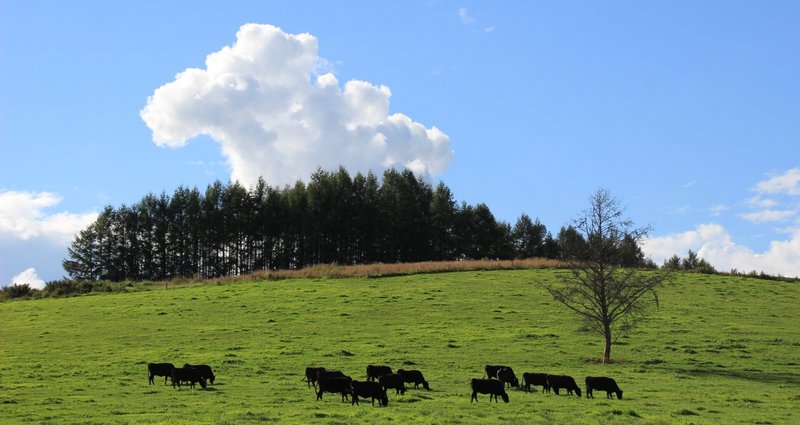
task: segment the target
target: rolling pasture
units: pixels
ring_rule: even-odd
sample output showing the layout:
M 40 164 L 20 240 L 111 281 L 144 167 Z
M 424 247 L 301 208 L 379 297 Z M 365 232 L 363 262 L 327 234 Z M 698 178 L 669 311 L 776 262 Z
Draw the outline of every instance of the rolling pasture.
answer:
M 186 424 L 301 423 L 340 424 L 362 423 L 469 424 L 473 423 L 682 424 L 800 424 L 800 285 L 735 277 L 681 274 L 660 289 L 660 306 L 628 337 L 619 339 L 613 349 L 611 366 L 595 363 L 602 353 L 602 337 L 583 331 L 577 319 L 549 296 L 544 285 L 556 282 L 558 270 L 508 270 L 441 273 L 384 278 L 304 279 L 203 285 L 138 292 L 0 303 L 0 423 L 182 423 Z M 364 381 L 367 364 L 385 364 L 394 368 L 421 369 L 433 390 L 411 389 L 400 397 L 390 391 L 388 408 L 342 403 L 338 394 L 325 394 L 320 402 L 303 380 L 305 366 L 325 366 Z M 479 403 L 470 403 L 469 378 L 482 377 L 484 364 L 510 364 L 520 378 L 524 371 L 573 375 L 582 388 L 585 375 L 614 377 L 624 391 L 623 400 L 607 400 L 601 391 L 593 399 L 509 389 L 510 404 L 489 402 L 489 395 L 478 395 Z M 206 363 L 213 367 L 218 379 L 205 390 L 174 389 L 156 376 L 156 385 L 147 385 L 147 362 Z

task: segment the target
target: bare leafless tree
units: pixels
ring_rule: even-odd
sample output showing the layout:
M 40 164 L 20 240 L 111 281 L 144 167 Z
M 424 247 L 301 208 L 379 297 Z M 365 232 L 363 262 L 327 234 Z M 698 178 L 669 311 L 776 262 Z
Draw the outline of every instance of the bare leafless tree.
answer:
M 665 272 L 649 271 L 623 266 L 624 244 L 633 241 L 639 242 L 650 232 L 650 227 L 634 228 L 631 220 L 624 217 L 624 210 L 617 199 L 608 190 L 600 188 L 590 198 L 590 206 L 575 219 L 572 225 L 585 239 L 586 244 L 576 244 L 572 252 L 564 253 L 569 265 L 569 272 L 562 277 L 560 286 L 547 288 L 554 298 L 584 319 L 588 328 L 602 334 L 605 340 L 603 363 L 609 363 L 611 359 L 611 347 L 618 337 L 630 330 L 636 321 L 643 316 L 650 304 L 644 295 L 651 295 L 656 307 L 658 303 L 656 288 L 670 276 Z

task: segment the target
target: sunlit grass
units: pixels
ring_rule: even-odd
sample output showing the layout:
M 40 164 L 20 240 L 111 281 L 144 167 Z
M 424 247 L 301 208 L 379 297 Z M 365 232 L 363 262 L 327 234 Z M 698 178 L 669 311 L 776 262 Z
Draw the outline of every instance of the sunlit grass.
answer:
M 0 303 L 0 423 L 393 423 L 526 423 L 647 424 L 686 423 L 799 423 L 800 365 L 800 330 L 797 311 L 800 289 L 797 284 L 681 273 L 660 291 L 661 306 L 628 337 L 620 339 L 611 354 L 616 363 L 601 366 L 602 339 L 581 330 L 574 317 L 551 299 L 543 285 L 557 282 L 558 269 L 492 270 L 488 267 L 470 271 L 410 275 L 388 268 L 351 278 L 330 279 L 337 266 L 313 277 L 254 282 L 206 282 L 185 287 L 154 286 L 151 291 Z M 487 395 L 470 404 L 469 378 L 482 376 L 484 364 L 511 364 L 520 376 L 525 371 L 571 374 L 581 384 L 586 375 L 613 375 L 625 392 L 624 400 L 594 399 L 510 391 L 511 403 L 489 403 Z M 327 393 L 320 402 L 302 380 L 305 366 L 322 365 L 364 380 L 367 363 L 423 370 L 433 390 L 410 390 L 404 397 L 391 394 L 389 407 L 352 406 Z M 207 363 L 214 367 L 218 382 L 205 390 L 175 390 L 162 384 L 147 385 L 146 362 Z

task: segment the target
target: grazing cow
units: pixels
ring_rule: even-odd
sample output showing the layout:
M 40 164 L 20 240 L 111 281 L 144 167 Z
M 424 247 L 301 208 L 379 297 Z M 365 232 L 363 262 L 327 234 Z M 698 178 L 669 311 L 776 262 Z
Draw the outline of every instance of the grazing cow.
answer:
M 507 368 L 511 369 L 510 368 L 509 366 L 499 365 L 486 365 L 485 368 L 485 374 L 484 378 L 490 379 L 493 378 L 497 379 L 497 372 L 502 369 Z
M 393 374 L 392 369 L 388 366 L 368 365 L 366 370 L 367 374 L 367 381 L 376 381 L 381 376 L 387 374 Z
M 499 370 L 497 372 L 496 378 L 502 382 L 516 388 L 520 387 L 519 386 L 519 381 L 513 371 L 510 367 L 506 367 Z
M 214 385 L 215 376 L 210 366 L 201 364 L 199 365 L 184 364 L 183 368 L 192 368 L 198 370 L 204 378 Z
M 497 403 L 497 396 L 500 395 L 507 404 L 509 401 L 509 397 L 505 390 L 505 384 L 497 379 L 483 379 L 473 378 L 471 381 L 471 387 L 472 391 L 471 402 L 473 401 L 477 402 L 477 393 L 486 394 L 490 394 L 490 402 L 493 396 Z
M 307 367 L 305 371 L 305 378 L 307 382 L 307 386 L 310 387 L 313 385 L 316 389 L 316 382 L 318 378 L 320 372 L 324 372 L 326 369 L 323 367 Z
M 587 398 L 594 398 L 592 391 L 594 390 L 607 391 L 607 398 L 613 399 L 613 393 L 616 393 L 618 399 L 622 399 L 623 393 L 613 378 L 605 377 L 593 377 L 587 376 L 585 380 Z
M 388 397 L 384 388 L 380 383 L 371 381 L 360 382 L 358 381 L 352 381 L 351 390 L 352 399 L 351 404 L 358 404 L 358 397 L 366 398 L 368 397 L 372 399 L 372 405 L 374 406 L 375 399 L 379 399 L 379 406 L 388 406 Z
M 206 388 L 206 380 L 198 369 L 191 368 L 174 368 L 171 375 L 174 389 L 176 385 L 180 387 L 182 382 L 188 382 L 191 388 L 195 388 L 195 383 L 199 382 L 202 388 Z
M 422 384 L 424 389 L 430 390 L 428 383 L 424 378 L 423 374 L 418 370 L 407 370 L 399 369 L 396 373 L 402 377 L 404 382 L 409 383 L 414 383 L 416 388 L 418 388 L 419 384 Z
M 322 400 L 322 395 L 324 392 L 335 393 L 340 393 L 342 397 L 342 403 L 347 399 L 348 395 L 351 391 L 351 385 L 352 379 L 349 377 L 343 376 L 328 377 L 323 374 L 317 380 L 318 387 L 317 396 L 317 400 Z
M 331 379 L 329 378 L 344 377 L 348 377 L 343 372 L 339 371 L 322 370 L 317 372 L 317 381 L 319 381 L 319 379 L 326 378 Z
M 539 385 L 543 386 L 542 392 L 550 393 L 550 387 L 547 381 L 547 373 L 532 373 L 524 372 L 523 377 L 524 387 L 526 392 L 529 392 L 532 385 Z
M 391 388 L 396 390 L 396 395 L 404 395 L 406 390 L 402 376 L 398 374 L 387 374 L 383 375 L 379 378 L 379 382 L 383 387 L 385 391 Z
M 561 375 L 547 375 L 547 380 L 548 384 L 556 395 L 559 395 L 559 389 L 563 388 L 567 390 L 567 394 L 572 395 L 573 390 L 579 398 L 581 395 L 581 390 L 577 385 L 575 381 L 571 376 Z
M 149 384 L 154 384 L 154 376 L 165 376 L 165 386 L 169 377 L 171 380 L 172 372 L 173 368 L 174 370 L 174 365 L 170 363 L 148 363 L 149 379 Z

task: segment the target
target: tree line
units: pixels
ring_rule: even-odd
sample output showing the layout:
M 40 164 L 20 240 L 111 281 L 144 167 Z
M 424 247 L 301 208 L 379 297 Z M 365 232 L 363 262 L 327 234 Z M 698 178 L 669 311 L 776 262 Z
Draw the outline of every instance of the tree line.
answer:
M 178 187 L 171 196 L 148 194 L 135 204 L 116 208 L 107 205 L 93 223 L 76 235 L 63 262 L 64 269 L 73 280 L 160 280 L 181 277 L 213 278 L 245 274 L 260 270 L 294 269 L 325 263 L 349 264 L 388 263 L 492 258 L 501 259 L 540 257 L 559 259 L 566 253 L 578 252 L 588 242 L 572 226 L 562 227 L 555 238 L 541 222 L 523 213 L 513 226 L 495 218 L 486 204 L 457 203 L 450 189 L 443 182 L 433 186 L 410 171 L 386 170 L 380 179 L 373 173 L 351 175 L 342 167 L 335 171 L 317 170 L 306 183 L 299 181 L 294 186 L 272 187 L 261 178 L 254 187 L 246 188 L 237 182 L 223 183 L 215 181 L 202 192 L 196 188 Z M 625 266 L 641 266 L 647 263 L 635 240 L 623 244 Z

